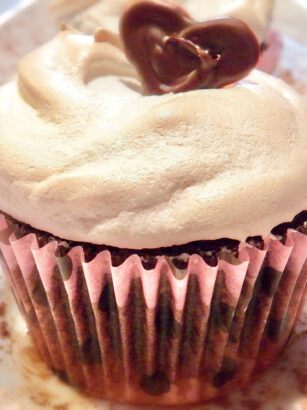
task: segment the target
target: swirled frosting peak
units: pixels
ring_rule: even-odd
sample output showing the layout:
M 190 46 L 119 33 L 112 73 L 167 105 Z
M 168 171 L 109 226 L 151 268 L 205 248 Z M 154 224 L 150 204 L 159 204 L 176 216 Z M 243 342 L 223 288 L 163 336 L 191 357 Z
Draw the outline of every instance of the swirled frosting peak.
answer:
M 152 248 L 186 243 L 195 240 L 229 237 L 243 240 L 250 235 L 266 235 L 274 225 L 291 219 L 297 213 L 307 208 L 306 185 L 307 164 L 306 107 L 298 95 L 289 87 L 279 80 L 255 70 L 244 80 L 231 87 L 220 89 L 203 89 L 174 94 L 144 96 L 136 73 L 116 44 L 116 38 L 106 31 L 97 31 L 95 39 L 67 29 L 62 31 L 49 43 L 20 61 L 16 80 L 0 88 L 0 209 L 19 220 L 63 238 L 130 248 Z

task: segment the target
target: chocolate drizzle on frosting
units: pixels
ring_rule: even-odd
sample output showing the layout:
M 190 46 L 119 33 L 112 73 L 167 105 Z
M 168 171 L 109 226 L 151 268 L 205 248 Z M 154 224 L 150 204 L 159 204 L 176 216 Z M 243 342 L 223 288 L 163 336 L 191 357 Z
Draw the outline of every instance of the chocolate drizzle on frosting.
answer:
M 189 90 L 203 88 L 219 88 L 235 82 L 246 76 L 257 63 L 260 52 L 258 40 L 246 24 L 238 19 L 226 17 L 204 22 L 196 22 L 180 7 L 170 2 L 158 0 L 137 0 L 129 3 L 122 16 L 120 24 L 120 32 L 126 54 L 128 58 L 135 66 L 142 80 L 144 89 L 147 94 L 163 94 L 171 92 L 176 93 Z

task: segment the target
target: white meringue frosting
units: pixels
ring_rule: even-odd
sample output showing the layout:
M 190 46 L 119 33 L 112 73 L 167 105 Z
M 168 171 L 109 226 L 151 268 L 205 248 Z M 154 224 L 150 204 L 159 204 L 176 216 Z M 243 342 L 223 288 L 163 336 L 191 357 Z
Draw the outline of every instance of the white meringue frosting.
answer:
M 224 16 L 230 16 L 239 18 L 246 22 L 254 32 L 260 41 L 263 41 L 265 34 L 270 23 L 274 1 L 275 0 L 180 0 L 171 0 L 185 8 L 188 13 L 194 18 L 199 21 Z M 83 7 L 91 7 L 75 16 L 72 23 L 75 27 L 88 34 L 92 34 L 98 26 L 114 31 L 118 31 L 119 19 L 127 0 L 102 0 L 98 1 L 79 0 L 75 1 L 67 0 L 53 0 L 52 5 L 52 10 L 62 18 L 69 13 L 72 13 Z
M 65 239 L 132 248 L 152 248 L 186 243 L 190 241 L 226 237 L 242 240 L 251 235 L 267 235 L 275 225 L 292 219 L 295 214 L 307 208 L 307 135 L 307 113 L 305 104 L 291 88 L 279 80 L 256 70 L 237 85 L 222 89 L 200 90 L 160 96 L 143 96 L 134 70 L 119 49 L 107 41 L 116 42 L 107 32 L 99 31 L 95 39 L 64 29 L 49 43 L 26 57 L 19 63 L 17 80 L 0 88 L 0 209 L 21 221 Z

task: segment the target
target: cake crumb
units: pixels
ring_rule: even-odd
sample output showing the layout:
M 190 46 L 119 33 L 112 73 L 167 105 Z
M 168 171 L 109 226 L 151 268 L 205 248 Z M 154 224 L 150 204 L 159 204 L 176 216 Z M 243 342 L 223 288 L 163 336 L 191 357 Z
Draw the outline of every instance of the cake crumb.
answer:
M 0 305 L 0 317 L 1 317 L 5 316 L 7 308 L 7 306 L 5 302 L 1 302 Z
M 10 334 L 7 323 L 5 321 L 1 321 L 3 322 L 0 322 L 0 337 L 3 338 L 9 338 L 10 336 Z

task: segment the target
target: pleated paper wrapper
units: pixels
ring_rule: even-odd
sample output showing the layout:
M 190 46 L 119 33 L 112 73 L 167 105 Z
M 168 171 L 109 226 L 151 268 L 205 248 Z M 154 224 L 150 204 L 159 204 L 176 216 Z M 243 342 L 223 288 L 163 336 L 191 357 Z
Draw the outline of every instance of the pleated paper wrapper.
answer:
M 265 239 L 263 251 L 244 242 L 240 243 L 238 260 L 228 261 L 220 258 L 216 267 L 209 266 L 198 254 L 190 256 L 187 269 L 178 271 L 167 257 L 161 256 L 154 270 L 145 270 L 138 255 L 129 256 L 120 266 L 112 267 L 112 256 L 109 251 L 102 251 L 91 262 L 85 262 L 82 246 L 73 248 L 66 256 L 58 256 L 58 244 L 54 241 L 40 248 L 34 233 L 18 239 L 15 235 L 16 226 L 9 225 L 4 216 L 0 214 L 0 250 L 1 260 L 8 282 L 26 322 L 31 336 L 46 364 L 64 381 L 88 393 L 102 398 L 113 399 L 128 403 L 166 405 L 199 402 L 226 394 L 258 377 L 281 353 L 297 320 L 307 294 L 307 235 L 289 229 L 284 244 L 271 235 Z

